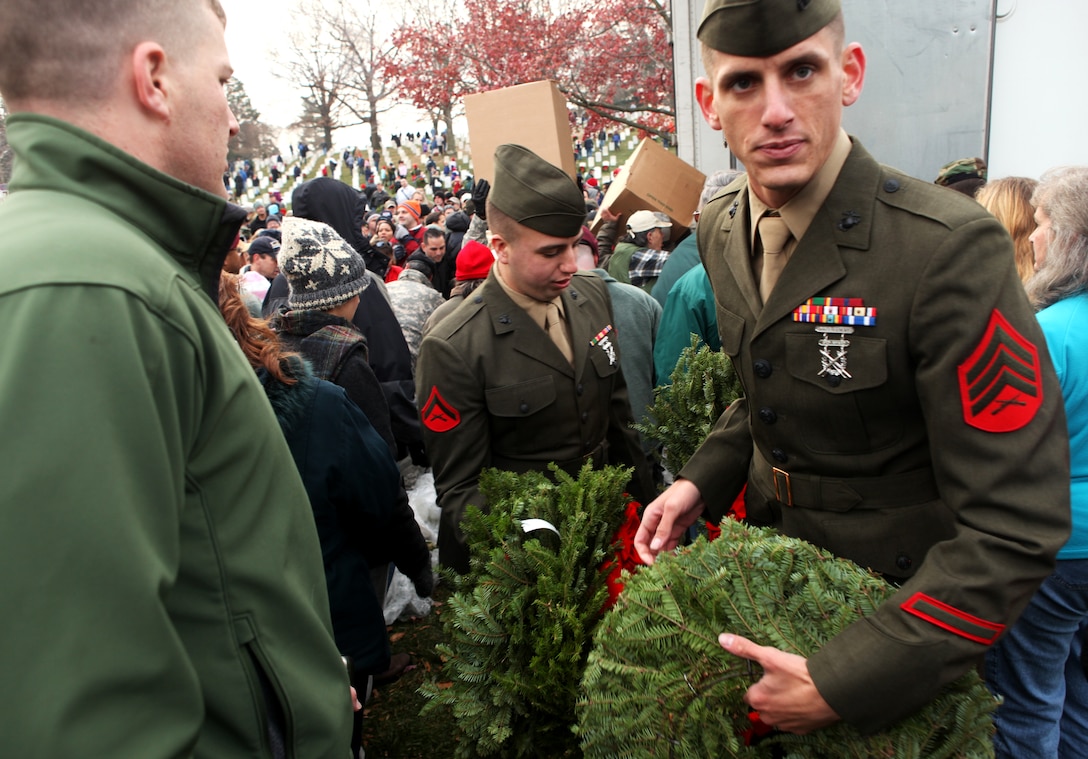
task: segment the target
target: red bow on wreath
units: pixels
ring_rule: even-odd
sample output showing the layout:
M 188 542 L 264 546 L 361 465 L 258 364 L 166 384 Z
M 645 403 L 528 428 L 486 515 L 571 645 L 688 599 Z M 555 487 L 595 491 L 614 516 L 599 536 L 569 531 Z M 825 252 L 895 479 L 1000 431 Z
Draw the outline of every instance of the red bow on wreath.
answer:
M 748 716 L 751 726 L 742 732 L 742 736 L 745 746 L 749 746 L 759 742 L 759 740 L 775 731 L 775 728 L 761 721 L 758 711 L 753 710 L 749 712 Z
M 613 539 L 613 544 L 618 545 L 616 555 L 606 561 L 601 571 L 608 571 L 608 597 L 601 612 L 606 611 L 614 605 L 624 585 L 621 581 L 622 570 L 634 571 L 638 566 L 644 565 L 633 543 L 641 521 L 640 516 L 641 504 L 631 499 L 626 506 L 624 519 Z
M 621 578 L 622 570 L 632 572 L 644 564 L 635 547 L 635 538 L 639 528 L 641 519 L 640 514 L 642 507 L 637 501 L 632 500 L 627 503 L 623 522 L 613 538 L 613 544 L 618 546 L 614 558 L 606 561 L 601 570 L 608 572 L 608 597 L 601 612 L 611 609 L 624 587 Z M 736 518 L 744 518 L 744 488 L 735 501 L 730 514 Z M 708 541 L 714 541 L 721 535 L 721 529 L 707 520 L 705 524 Z
M 634 542 L 641 522 L 640 512 L 642 507 L 637 501 L 632 500 L 627 503 L 623 522 L 618 529 L 613 539 L 613 544 L 618 545 L 615 556 L 605 562 L 601 571 L 608 571 L 608 596 L 601 613 L 613 607 L 624 587 L 621 577 L 622 571 L 634 572 L 638 567 L 645 565 L 635 548 Z M 773 732 L 774 728 L 761 721 L 758 711 L 752 710 L 748 715 L 751 726 L 741 733 L 745 746 L 752 745 Z M 743 519 L 745 515 L 744 499 L 746 487 L 738 494 L 728 515 L 736 519 Z M 721 533 L 720 527 L 708 521 L 705 524 L 708 541 L 713 541 L 720 537 Z

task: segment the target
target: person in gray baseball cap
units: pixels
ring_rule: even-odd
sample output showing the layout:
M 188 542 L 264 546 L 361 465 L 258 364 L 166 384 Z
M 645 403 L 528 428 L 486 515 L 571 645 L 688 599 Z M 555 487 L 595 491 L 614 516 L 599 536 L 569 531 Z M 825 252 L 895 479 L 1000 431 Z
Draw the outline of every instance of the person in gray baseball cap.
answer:
M 696 96 L 702 115 L 748 172 L 703 208 L 696 238 L 714 293 L 722 344 L 744 387 L 744 397 L 729 408 L 665 494 L 647 506 L 635 543 L 646 562 L 673 546 L 699 517 L 721 520 L 744 485 L 747 520 L 804 539 L 884 575 L 902 590 L 806 658 L 723 631 L 720 642 L 727 651 L 761 664 L 763 675 L 745 695 L 765 723 L 800 734 L 843 720 L 866 733 L 884 729 L 933 699 L 942 686 L 976 666 L 1050 571 L 1069 530 L 1069 476 L 1066 432 L 1059 388 L 1040 330 L 1017 277 L 1011 240 L 999 223 L 970 199 L 878 164 L 841 126 L 843 109 L 860 98 L 867 61 L 859 43 L 846 43 L 840 0 L 708 0 L 698 30 L 706 75 L 696 81 Z
M 631 425 L 632 416 L 617 346 L 611 302 L 604 282 L 596 275 L 578 272 L 575 255 L 585 217 L 584 200 L 572 177 L 523 146 L 502 144 L 495 152 L 495 174 L 485 205 L 496 259 L 485 282 L 428 333 L 421 345 L 417 365 L 416 393 L 426 446 L 433 467 L 441 517 L 438 541 L 440 562 L 462 573 L 468 571 L 470 549 L 459 526 L 467 504 L 488 507 L 477 485 L 481 468 L 546 472 L 549 461 L 574 474 L 589 459 L 596 466 L 619 464 L 636 468 L 629 488 L 639 498 L 653 495 L 652 473 Z

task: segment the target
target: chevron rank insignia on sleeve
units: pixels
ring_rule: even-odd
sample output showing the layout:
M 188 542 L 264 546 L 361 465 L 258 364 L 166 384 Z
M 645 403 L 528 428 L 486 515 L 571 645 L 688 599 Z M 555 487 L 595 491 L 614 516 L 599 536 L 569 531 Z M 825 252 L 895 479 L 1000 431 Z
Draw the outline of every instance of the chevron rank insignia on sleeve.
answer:
M 421 419 L 424 425 L 430 430 L 437 433 L 446 432 L 454 428 L 461 422 L 460 412 L 448 402 L 439 392 L 437 386 L 433 386 L 430 396 L 421 411 Z
M 1024 427 L 1033 419 L 1043 400 L 1042 376 L 1038 352 L 1035 345 L 1018 333 L 996 308 L 992 313 L 984 335 L 975 350 L 958 368 L 959 386 L 965 422 L 973 427 L 990 432 L 1010 432 Z

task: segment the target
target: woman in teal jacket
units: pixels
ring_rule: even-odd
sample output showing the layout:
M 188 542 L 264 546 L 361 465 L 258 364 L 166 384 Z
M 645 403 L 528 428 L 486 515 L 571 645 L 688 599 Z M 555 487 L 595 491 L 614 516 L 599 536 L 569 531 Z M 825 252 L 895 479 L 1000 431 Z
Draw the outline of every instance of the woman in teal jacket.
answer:
M 1026 284 L 1029 297 L 1039 311 L 1038 316 L 1061 386 L 1068 426 L 1071 457 L 1071 488 L 1072 534 L 1058 553 L 1055 571 L 1044 581 L 1017 622 L 987 657 L 987 683 L 1004 700 L 996 713 L 995 753 L 998 759 L 1088 756 L 1088 679 L 1084 668 L 1085 637 L 1088 632 L 1088 342 L 1085 337 L 1088 333 L 1088 167 L 1069 167 L 1045 173 L 1032 198 L 1037 226 L 1031 237 L 1035 258 L 1035 274 Z

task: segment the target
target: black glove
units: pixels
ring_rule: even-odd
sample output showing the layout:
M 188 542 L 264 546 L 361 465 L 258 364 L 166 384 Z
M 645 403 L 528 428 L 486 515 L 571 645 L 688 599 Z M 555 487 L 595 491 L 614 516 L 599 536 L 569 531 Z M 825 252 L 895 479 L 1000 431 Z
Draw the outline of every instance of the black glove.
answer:
M 429 560 L 427 565 L 420 570 L 414 577 L 410 578 L 416 593 L 421 598 L 426 598 L 430 597 L 434 590 L 435 584 L 435 578 Z
M 417 466 L 428 467 L 430 466 L 429 456 L 421 442 L 414 442 L 407 445 L 408 453 L 411 457 L 412 463 Z
M 486 202 L 490 189 L 490 183 L 485 179 L 478 179 L 474 184 L 472 192 L 472 199 L 474 206 L 474 212 L 477 217 L 486 220 Z

